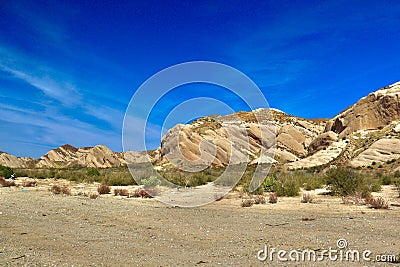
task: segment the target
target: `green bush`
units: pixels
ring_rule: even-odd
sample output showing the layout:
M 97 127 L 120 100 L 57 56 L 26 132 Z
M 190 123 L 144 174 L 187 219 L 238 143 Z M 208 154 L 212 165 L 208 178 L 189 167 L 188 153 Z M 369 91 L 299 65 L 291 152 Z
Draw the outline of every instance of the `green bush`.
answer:
M 295 177 L 290 175 L 281 175 L 278 179 L 277 181 L 277 185 L 276 192 L 278 196 L 286 196 L 291 197 L 296 196 L 299 194 L 300 188 L 299 184 Z
M 276 192 L 277 188 L 277 182 L 275 176 L 267 176 L 264 181 L 262 185 L 263 187 L 265 192 Z
M 366 179 L 360 174 L 348 168 L 335 168 L 327 171 L 326 176 L 326 181 L 329 189 L 333 195 L 345 196 L 354 195 L 357 193 L 360 193 L 364 196 L 368 196 L 372 191 L 380 191 L 380 185 L 378 179 Z
M 9 179 L 14 172 L 10 167 L 2 166 L 0 164 L 0 176 L 5 178 L 8 179 Z
M 97 170 L 99 169 L 93 168 L 88 168 L 86 172 L 86 175 L 89 176 L 99 176 L 100 174 L 101 173 Z
M 382 177 L 381 180 L 381 184 L 384 185 L 389 185 L 393 183 L 393 177 L 390 175 L 386 175 Z
M 155 187 L 161 184 L 161 183 L 159 178 L 155 176 L 151 176 L 151 177 L 147 179 L 143 179 L 141 180 L 141 184 L 146 188 Z

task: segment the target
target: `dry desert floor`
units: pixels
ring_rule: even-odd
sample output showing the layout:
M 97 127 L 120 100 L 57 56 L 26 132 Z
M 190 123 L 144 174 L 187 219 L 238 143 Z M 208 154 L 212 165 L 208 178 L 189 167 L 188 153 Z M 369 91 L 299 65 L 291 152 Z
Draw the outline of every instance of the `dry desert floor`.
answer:
M 75 193 L 80 190 L 88 190 L 89 185 L 77 185 L 66 181 L 62 181 L 73 189 L 73 196 L 55 195 L 49 191 L 52 181 L 39 181 L 39 186 L 26 188 L 20 187 L 0 188 L 0 266 L 400 266 L 400 263 L 383 263 L 376 260 L 376 255 L 395 255 L 400 261 L 400 211 L 398 194 L 393 187 L 385 186 L 379 195 L 389 198 L 391 205 L 389 210 L 376 210 L 363 206 L 341 204 L 341 199 L 323 195 L 316 195 L 315 204 L 301 204 L 300 197 L 288 198 L 279 198 L 278 204 L 255 205 L 249 208 L 242 208 L 240 199 L 237 193 L 231 193 L 225 199 L 205 206 L 194 208 L 172 207 L 152 199 L 129 198 L 102 195 L 95 200 Z M 328 254 L 323 261 L 279 261 L 275 252 L 272 260 L 260 261 L 257 256 L 267 245 L 269 254 L 273 248 L 287 251 L 286 258 L 291 250 L 303 251 L 312 250 L 319 256 L 323 250 L 338 249 L 337 244 L 338 239 L 345 239 L 348 246 L 338 251 L 358 250 L 360 254 L 367 250 L 371 250 L 370 261 L 329 260 Z

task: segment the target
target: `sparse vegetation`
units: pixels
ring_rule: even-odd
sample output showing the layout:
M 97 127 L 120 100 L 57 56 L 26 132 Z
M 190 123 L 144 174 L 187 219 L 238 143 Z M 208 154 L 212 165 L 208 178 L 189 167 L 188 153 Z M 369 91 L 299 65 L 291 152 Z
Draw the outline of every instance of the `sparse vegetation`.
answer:
M 126 189 L 114 189 L 114 195 L 117 196 L 125 196 L 129 197 L 129 191 Z
M 333 195 L 344 196 L 348 196 L 355 195 L 360 192 L 363 197 L 369 196 L 371 192 L 376 192 L 381 190 L 380 180 L 376 178 L 369 177 L 355 171 L 349 168 L 333 168 L 327 171 L 327 184 L 329 189 Z
M 242 200 L 241 206 L 244 207 L 250 207 L 254 204 L 254 200 L 252 199 L 246 199 Z
M 100 176 L 100 171 L 99 173 L 98 169 L 94 168 L 88 168 L 86 173 L 88 177 L 89 176 Z
M 36 187 L 37 186 L 37 182 L 35 181 L 28 181 L 23 183 L 23 187 Z
M 398 192 L 398 196 L 400 199 L 400 182 L 399 180 L 396 184 L 396 187 Z
M 140 189 L 139 192 L 139 196 L 143 198 L 152 198 L 153 196 L 154 194 L 155 196 L 155 192 L 154 192 L 150 190 L 148 190 Z
M 389 207 L 389 202 L 388 200 L 381 197 L 373 198 L 373 197 L 368 199 L 368 203 L 371 208 L 378 209 L 388 209 Z
M 264 196 L 262 195 L 257 195 L 255 196 L 254 197 L 254 204 L 266 204 L 266 200 Z
M 6 178 L 4 179 L 9 179 L 14 172 L 10 167 L 2 166 L 0 164 L 0 176 Z
M 67 195 L 71 195 L 71 191 L 68 187 L 64 186 L 57 185 L 53 185 L 50 190 L 53 194 L 62 194 L 60 193 Z
M 346 196 L 342 197 L 342 202 L 343 204 L 360 205 L 365 205 L 366 201 L 364 198 L 363 199 L 359 193 L 358 195 Z
M 301 203 L 311 203 L 313 202 L 314 196 L 312 194 L 308 193 L 304 193 L 302 196 Z
M 151 176 L 147 179 L 142 179 L 141 181 L 142 185 L 146 188 L 152 188 L 160 185 L 161 183 L 159 178 L 155 176 Z
M 84 182 L 92 183 L 90 182 L 96 182 L 112 186 L 119 186 L 136 185 L 135 180 L 130 173 L 128 167 L 120 167 L 118 168 L 106 168 L 102 169 L 92 168 L 72 168 L 50 169 L 19 169 L 15 170 L 16 176 L 21 177 L 29 177 L 35 179 L 63 179 L 79 183 Z M 144 178 L 146 177 L 150 177 L 151 173 L 143 168 L 143 174 L 139 170 L 137 175 Z
M 389 185 L 393 183 L 393 177 L 390 175 L 385 175 L 381 177 L 381 184 L 384 185 Z
M 278 202 L 278 195 L 276 193 L 273 193 L 269 194 L 268 204 L 269 203 L 274 204 Z
M 94 193 L 90 193 L 89 196 L 90 199 L 97 199 L 99 196 L 100 195 L 96 192 L 92 192 Z
M 285 174 L 280 176 L 277 181 L 276 192 L 277 196 L 284 196 L 293 197 L 298 195 L 300 190 L 300 187 L 298 182 L 294 176 L 288 175 Z
M 103 194 L 109 194 L 111 190 L 111 187 L 107 185 L 103 184 L 102 184 L 98 186 L 97 191 L 100 195 Z
M 16 185 L 14 181 L 10 181 L 5 179 L 2 177 L 0 177 L 0 185 L 3 187 L 9 187 L 14 186 Z

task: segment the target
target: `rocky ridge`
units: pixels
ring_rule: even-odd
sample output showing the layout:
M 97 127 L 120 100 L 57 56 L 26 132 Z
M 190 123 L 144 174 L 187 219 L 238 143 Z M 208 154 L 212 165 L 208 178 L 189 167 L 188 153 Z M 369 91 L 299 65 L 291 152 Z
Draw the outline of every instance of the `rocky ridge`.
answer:
M 220 166 L 245 162 L 258 163 L 275 163 L 290 169 L 305 168 L 331 164 L 363 167 L 391 162 L 395 162 L 393 168 L 400 168 L 400 128 L 400 81 L 371 93 L 331 119 L 303 119 L 275 109 L 259 109 L 248 112 L 243 111 L 224 116 L 216 115 L 203 117 L 189 124 L 179 124 L 168 131 L 161 141 L 160 147 L 154 151 L 144 152 L 129 151 L 125 153 L 112 152 L 107 146 L 99 145 L 94 147 L 76 148 L 68 144 L 52 150 L 36 160 L 28 158 L 18 158 L 3 152 L 0 153 L 0 164 L 16 168 L 36 167 L 43 168 L 72 167 L 93 167 L 100 168 L 124 166 L 127 162 L 138 163 L 146 162 L 149 158 L 158 168 L 172 163 L 183 167 L 191 165 Z

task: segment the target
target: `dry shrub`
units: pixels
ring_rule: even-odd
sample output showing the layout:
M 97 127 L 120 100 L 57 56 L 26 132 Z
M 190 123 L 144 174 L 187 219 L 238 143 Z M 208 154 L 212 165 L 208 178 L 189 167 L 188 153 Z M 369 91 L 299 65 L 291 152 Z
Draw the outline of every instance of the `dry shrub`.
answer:
M 342 197 L 342 203 L 344 204 L 361 205 L 365 205 L 368 200 L 369 197 L 363 198 L 362 199 L 361 194 L 354 194 L 356 195 L 346 196 Z
M 273 204 L 277 203 L 278 199 L 278 195 L 275 193 L 271 193 L 269 196 L 269 200 L 268 202 L 272 204 Z
M 7 187 L 16 186 L 15 181 L 11 181 L 4 179 L 6 178 L 0 177 L 0 185 L 3 187 Z
M 389 202 L 388 200 L 381 197 L 373 198 L 373 197 L 369 199 L 368 198 L 368 203 L 371 208 L 378 209 L 388 209 L 389 207 Z
M 266 204 L 266 200 L 264 196 L 262 195 L 256 195 L 254 198 L 254 204 Z
M 153 191 L 149 189 L 145 190 L 144 189 L 140 189 L 139 192 L 140 197 L 145 198 L 152 198 L 153 192 Z
M 140 189 L 137 189 L 133 192 L 134 193 L 129 196 L 131 197 L 137 198 L 141 197 L 140 193 Z
M 314 198 L 314 196 L 313 195 L 308 193 L 304 193 L 302 196 L 301 203 L 312 203 Z
M 61 186 L 57 185 L 53 185 L 50 190 L 53 194 L 61 194 Z
M 28 181 L 23 183 L 23 187 L 36 187 L 37 186 L 37 182 L 35 181 Z
M 250 207 L 254 204 L 254 200 L 252 199 L 244 199 L 246 200 L 242 200 L 241 206 L 244 207 Z
M 88 195 L 90 199 L 97 199 L 99 196 L 100 195 L 96 192 L 92 192 L 94 193 L 91 193 Z
M 57 185 L 53 185 L 51 189 L 49 190 L 54 194 L 62 194 L 60 193 L 67 195 L 71 195 L 71 191 L 68 187 L 64 186 Z
M 127 189 L 114 189 L 114 195 L 117 196 L 127 196 L 128 198 L 129 194 L 129 193 Z
M 111 187 L 107 185 L 103 184 L 102 184 L 98 186 L 97 191 L 100 194 L 109 194 L 111 190 Z

